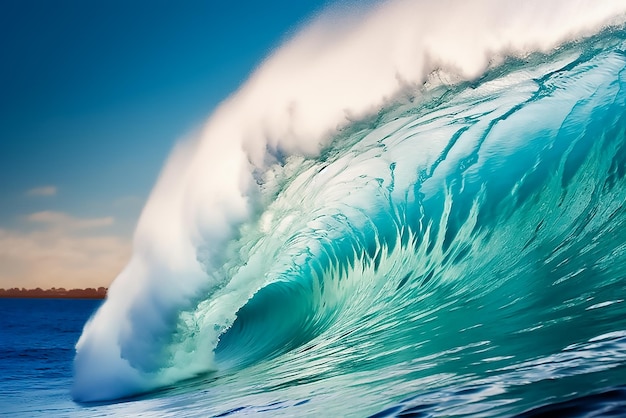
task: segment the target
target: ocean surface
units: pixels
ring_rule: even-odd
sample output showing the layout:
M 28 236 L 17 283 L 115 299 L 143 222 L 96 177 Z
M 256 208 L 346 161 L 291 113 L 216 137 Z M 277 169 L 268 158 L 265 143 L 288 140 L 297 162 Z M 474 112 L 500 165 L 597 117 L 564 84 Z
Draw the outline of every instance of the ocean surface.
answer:
M 86 321 L 102 302 L 95 300 L 38 299 L 0 299 L 0 415 L 16 416 L 55 415 L 67 415 L 72 411 L 80 410 L 72 400 L 69 391 L 72 381 L 72 363 L 75 352 L 74 346 Z
M 365 369 L 357 376 L 335 377 L 326 385 L 324 378 L 299 381 L 276 379 L 247 387 L 233 396 L 234 380 L 260 373 L 268 373 L 268 365 L 253 368 L 241 377 L 242 372 L 207 375 L 151 394 L 109 403 L 75 403 L 71 396 L 73 345 L 80 335 L 84 323 L 102 302 L 92 300 L 0 299 L 0 415 L 20 417 L 47 416 L 95 417 L 102 416 L 243 416 L 250 415 L 273 416 L 366 416 L 365 410 L 378 411 L 371 415 L 377 417 L 481 416 L 507 415 L 524 410 L 524 417 L 577 416 L 626 416 L 626 386 L 610 386 L 625 383 L 626 331 L 609 333 L 564 349 L 555 341 L 552 355 L 533 359 L 520 367 L 498 372 L 496 363 L 506 361 L 489 354 L 490 342 L 477 344 L 475 348 L 457 347 L 453 352 L 470 356 L 473 362 L 466 362 L 451 353 L 439 353 L 424 362 L 423 369 L 433 368 L 437 362 L 449 361 L 447 376 L 440 373 L 408 380 L 406 375 L 416 374 L 415 366 L 402 372 L 402 364 L 380 372 Z M 456 367 L 470 371 L 466 376 L 455 378 Z M 573 335 L 562 340 L 581 340 Z M 519 356 L 533 358 L 532 353 L 524 353 Z M 482 378 L 472 373 L 485 373 Z M 318 358 L 316 364 L 325 363 Z
M 216 110 L 197 140 L 180 144 L 168 162 L 139 220 L 131 260 L 111 286 L 106 302 L 2 300 L 1 412 L 25 416 L 420 416 L 626 416 L 626 3 L 615 1 L 555 1 L 544 11 L 542 2 L 487 1 L 454 3 L 458 16 L 449 16 L 445 3 L 390 2 L 347 29 L 331 33 L 319 22 L 276 51 L 234 95 Z

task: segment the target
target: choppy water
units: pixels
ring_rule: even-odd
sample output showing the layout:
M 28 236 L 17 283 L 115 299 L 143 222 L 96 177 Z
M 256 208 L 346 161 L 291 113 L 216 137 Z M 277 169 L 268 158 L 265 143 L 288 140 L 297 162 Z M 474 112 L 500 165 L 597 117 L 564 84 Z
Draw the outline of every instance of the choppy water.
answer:
M 258 414 L 300 416 L 437 416 L 543 414 L 624 413 L 626 374 L 626 208 L 626 30 L 618 25 L 585 39 L 578 38 L 546 53 L 535 52 L 502 61 L 471 81 L 434 82 L 446 73 L 432 73 L 424 86 L 407 88 L 375 112 L 348 122 L 317 152 L 296 152 L 286 143 L 264 142 L 261 163 L 249 139 L 231 146 L 207 138 L 191 154 L 173 159 L 144 214 L 136 239 L 134 259 L 112 286 L 109 299 L 87 325 L 78 344 L 73 395 L 78 402 L 105 401 L 110 403 L 63 404 L 62 412 L 79 415 L 216 416 Z M 245 175 L 239 176 L 238 159 L 243 148 Z M 202 170 L 214 170 L 225 175 L 213 177 Z M 119 403 L 119 397 L 141 396 Z M 222 133 L 219 123 L 209 133 Z M 218 112 L 220 123 L 229 118 Z

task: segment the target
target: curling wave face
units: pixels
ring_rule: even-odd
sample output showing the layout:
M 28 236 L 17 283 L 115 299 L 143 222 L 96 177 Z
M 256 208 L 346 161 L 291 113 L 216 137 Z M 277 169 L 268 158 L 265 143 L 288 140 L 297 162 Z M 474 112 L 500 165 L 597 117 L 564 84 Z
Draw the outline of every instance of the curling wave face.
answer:
M 626 34 L 623 23 L 626 6 L 618 2 L 552 2 L 550 8 L 531 0 L 513 11 L 513 2 L 482 1 L 470 6 L 446 1 L 437 6 L 400 0 L 361 13 L 358 20 L 324 16 L 269 58 L 240 90 L 214 113 L 199 140 L 182 144 L 172 156 L 139 221 L 132 260 L 111 287 L 107 301 L 86 326 L 76 350 L 74 398 L 81 401 L 113 399 L 152 390 L 211 371 L 238 377 L 221 383 L 234 397 L 257 391 L 278 391 L 303 385 L 309 390 L 339 390 L 363 412 L 373 412 L 388 398 L 400 399 L 415 392 L 485 380 L 484 398 L 500 396 L 511 388 L 567 373 L 573 376 L 623 366 L 626 359 L 625 281 L 620 274 L 626 264 L 626 179 Z M 571 366 L 567 354 L 606 342 L 604 356 Z M 345 24 L 328 37 L 328 22 Z M 534 405 L 529 398 L 511 408 Z M 463 19 L 448 14 L 452 7 Z M 511 404 L 495 401 L 493 408 Z

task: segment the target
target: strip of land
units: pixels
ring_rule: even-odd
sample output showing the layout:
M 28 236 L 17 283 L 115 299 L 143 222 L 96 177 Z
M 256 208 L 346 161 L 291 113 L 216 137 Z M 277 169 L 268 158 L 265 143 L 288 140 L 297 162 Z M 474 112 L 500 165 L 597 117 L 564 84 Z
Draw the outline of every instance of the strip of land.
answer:
M 60 299 L 105 299 L 107 292 L 107 288 L 99 287 L 100 288 L 72 289 L 57 288 L 47 289 L 38 288 L 34 289 L 28 289 L 22 288 L 0 289 L 0 298 L 37 298 Z

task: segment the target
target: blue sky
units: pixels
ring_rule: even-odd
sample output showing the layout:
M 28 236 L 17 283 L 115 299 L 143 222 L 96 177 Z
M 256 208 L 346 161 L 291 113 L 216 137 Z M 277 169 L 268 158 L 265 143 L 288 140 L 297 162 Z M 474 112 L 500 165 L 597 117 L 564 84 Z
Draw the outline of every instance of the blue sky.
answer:
M 223 2 L 219 1 L 163 1 L 5 0 L 0 3 L 0 265 L 0 287 L 107 286 L 130 254 L 130 241 L 135 222 L 165 160 L 175 142 L 201 125 L 215 106 L 237 88 L 268 53 L 300 25 L 321 10 L 328 1 Z

